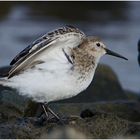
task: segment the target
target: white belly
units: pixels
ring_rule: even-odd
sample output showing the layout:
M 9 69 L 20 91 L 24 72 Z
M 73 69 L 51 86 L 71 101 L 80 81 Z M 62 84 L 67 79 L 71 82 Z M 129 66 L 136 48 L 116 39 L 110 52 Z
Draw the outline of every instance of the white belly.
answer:
M 10 79 L 11 81 L 8 85 L 19 90 L 19 93 L 28 97 L 30 97 L 34 100 L 38 102 L 47 102 L 59 100 L 67 98 L 69 98 L 76 95 L 87 88 L 88 87 L 92 80 L 93 76 L 94 73 L 90 74 L 87 78 L 81 81 L 77 80 L 79 79 L 79 75 L 66 68 L 64 69 L 60 69 L 60 65 L 55 71 L 49 69 L 48 71 L 46 70 L 31 70 L 19 75 L 20 76 L 16 76 Z

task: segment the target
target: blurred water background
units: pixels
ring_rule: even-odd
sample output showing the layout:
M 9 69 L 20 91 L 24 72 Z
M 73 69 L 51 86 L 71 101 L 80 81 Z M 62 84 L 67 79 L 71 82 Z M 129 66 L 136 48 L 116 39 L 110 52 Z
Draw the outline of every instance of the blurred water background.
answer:
M 125 61 L 120 59 L 109 56 L 105 56 L 101 59 L 101 63 L 107 64 L 112 67 L 117 74 L 120 81 L 124 89 L 126 89 L 140 93 L 140 67 L 138 66 L 137 57 L 138 54 L 137 49 L 137 43 L 140 36 L 140 2 L 138 1 L 134 2 L 126 1 L 124 2 L 0 2 L 0 66 L 4 66 L 8 65 L 13 57 L 29 44 L 36 39 L 47 32 L 61 26 L 70 24 L 75 26 L 79 28 L 84 31 L 88 35 L 92 35 L 99 36 L 111 50 L 115 51 L 123 55 L 129 59 L 129 61 Z

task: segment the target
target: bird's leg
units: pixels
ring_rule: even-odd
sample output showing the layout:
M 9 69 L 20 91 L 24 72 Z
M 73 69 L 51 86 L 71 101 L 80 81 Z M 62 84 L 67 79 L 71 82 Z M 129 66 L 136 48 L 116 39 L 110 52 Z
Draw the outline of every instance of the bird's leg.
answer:
M 47 112 L 49 112 L 59 120 L 60 120 L 60 117 L 49 108 L 47 103 L 44 103 L 43 106 L 42 106 L 47 117 L 48 115 L 48 113 Z M 46 108 L 45 109 L 45 107 L 46 107 Z M 47 108 L 47 111 L 46 110 Z
M 59 123 L 60 121 L 61 125 L 64 125 L 64 123 L 60 117 L 55 113 L 52 111 L 53 110 L 49 108 L 47 103 L 44 103 L 44 108 L 46 106 L 45 110 L 46 108 L 49 113 L 50 111 L 50 115 L 51 113 L 58 121 L 59 119 Z
M 42 107 L 46 116 L 47 120 L 49 116 L 47 111 L 46 110 L 45 106 L 46 105 L 42 104 Z
M 39 119 L 38 119 L 37 123 L 41 125 L 44 125 L 42 124 L 46 121 L 49 121 L 49 113 L 53 115 L 61 124 L 62 125 L 64 125 L 64 123 L 58 115 L 56 114 L 49 108 L 47 103 L 43 103 L 43 105 L 41 102 L 41 106 L 43 109 L 43 113 Z M 50 121 L 52 121 L 51 118 Z

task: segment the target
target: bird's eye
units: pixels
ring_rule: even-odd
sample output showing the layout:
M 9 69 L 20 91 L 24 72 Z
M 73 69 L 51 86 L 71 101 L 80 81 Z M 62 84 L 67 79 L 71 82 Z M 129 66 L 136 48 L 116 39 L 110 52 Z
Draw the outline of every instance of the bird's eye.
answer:
M 97 46 L 100 47 L 100 43 L 96 43 Z

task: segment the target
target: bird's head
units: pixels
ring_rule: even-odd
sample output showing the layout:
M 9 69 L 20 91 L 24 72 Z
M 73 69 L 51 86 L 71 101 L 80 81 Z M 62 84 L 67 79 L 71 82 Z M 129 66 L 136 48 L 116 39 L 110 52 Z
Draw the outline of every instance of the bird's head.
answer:
M 99 58 L 104 55 L 106 55 L 104 54 L 110 55 L 121 58 L 127 60 L 128 60 L 128 59 L 121 55 L 106 48 L 106 46 L 99 38 L 95 37 L 88 37 L 87 42 L 88 40 L 89 48 L 89 53 L 95 57 L 95 58 Z

